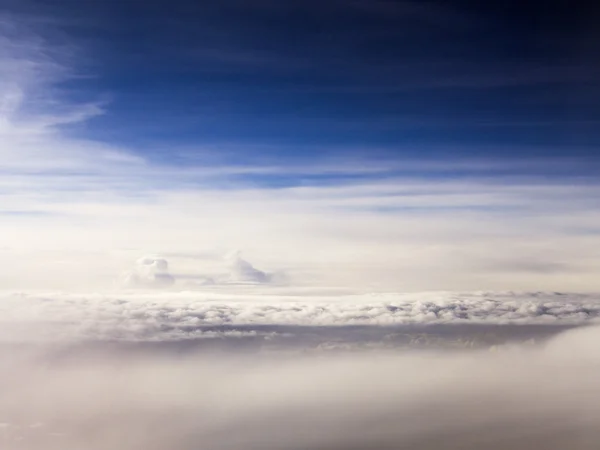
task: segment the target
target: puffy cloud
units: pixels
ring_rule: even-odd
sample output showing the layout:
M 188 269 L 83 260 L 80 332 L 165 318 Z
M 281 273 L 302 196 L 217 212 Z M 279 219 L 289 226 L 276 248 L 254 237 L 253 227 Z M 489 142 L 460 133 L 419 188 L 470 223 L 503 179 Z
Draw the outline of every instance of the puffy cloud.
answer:
M 131 287 L 138 287 L 161 288 L 172 286 L 175 281 L 174 277 L 169 273 L 169 266 L 167 260 L 159 256 L 145 256 L 137 260 L 133 270 L 129 273 L 125 275 L 124 280 L 125 285 Z
M 242 258 L 240 252 L 235 252 L 226 256 L 229 263 L 230 274 L 229 275 L 229 281 L 235 283 L 260 283 L 262 284 L 272 282 L 272 274 L 264 272 L 256 268 L 250 263 Z
M 164 256 L 151 255 L 142 257 L 137 260 L 133 269 L 122 277 L 123 283 L 128 288 L 162 288 L 171 286 L 179 281 L 181 287 L 186 289 L 203 288 L 207 286 L 244 285 L 258 285 L 271 284 L 282 285 L 286 283 L 287 279 L 284 273 L 270 273 L 257 269 L 249 262 L 241 257 L 240 251 L 235 251 L 224 256 L 225 267 L 222 266 L 223 259 L 215 258 L 213 271 L 218 273 L 198 273 L 194 271 L 186 273 L 169 273 L 169 261 Z M 177 254 L 172 257 L 178 258 Z
M 369 330 L 375 340 L 414 326 L 456 326 L 461 325 L 494 326 L 506 324 L 554 328 L 587 324 L 600 317 L 600 297 L 591 295 L 569 295 L 530 293 L 448 293 L 336 295 L 306 296 L 294 288 L 278 294 L 276 287 L 254 287 L 250 290 L 241 285 L 217 286 L 212 290 L 162 293 L 131 291 L 108 295 L 92 294 L 83 295 L 69 294 L 38 295 L 34 294 L 0 294 L 0 315 L 7 320 L 0 333 L 0 340 L 83 338 L 90 340 L 165 341 L 187 340 L 205 337 L 207 332 L 222 332 L 233 329 L 263 333 L 274 330 L 281 335 L 302 333 L 308 329 L 325 343 L 333 336 L 355 340 L 352 330 L 357 326 Z M 161 265 L 153 261 L 149 266 Z

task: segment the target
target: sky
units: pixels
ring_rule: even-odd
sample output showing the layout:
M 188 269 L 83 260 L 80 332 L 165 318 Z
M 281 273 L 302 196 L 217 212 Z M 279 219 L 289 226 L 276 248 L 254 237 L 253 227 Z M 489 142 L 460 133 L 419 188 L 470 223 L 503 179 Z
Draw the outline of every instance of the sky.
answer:
M 578 449 L 599 449 L 600 409 L 598 402 L 600 291 L 600 146 L 599 5 L 578 1 L 280 0 L 0 0 L 0 447 L 12 450 L 101 450 L 284 449 Z
M 600 185 L 600 143 L 598 6 L 565 2 L 375 1 L 358 0 L 288 1 L 119 1 L 81 2 L 72 0 L 26 1 L 0 0 L 0 259 L 0 289 L 102 290 L 120 288 L 200 290 L 231 285 L 267 285 L 349 290 L 355 292 L 457 290 L 598 291 L 600 263 Z

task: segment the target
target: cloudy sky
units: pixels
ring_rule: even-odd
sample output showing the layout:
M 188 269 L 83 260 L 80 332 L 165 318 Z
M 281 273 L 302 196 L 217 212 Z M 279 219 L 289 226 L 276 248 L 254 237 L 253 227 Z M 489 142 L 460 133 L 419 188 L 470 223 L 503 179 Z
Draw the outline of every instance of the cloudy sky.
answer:
M 600 270 L 600 27 L 600 7 L 576 1 L 298 0 L 0 0 L 0 448 L 8 450 L 210 450 L 503 449 L 595 450 L 600 448 L 599 370 Z
M 267 284 L 380 291 L 465 290 L 514 290 L 597 291 L 600 287 L 600 187 L 599 124 L 598 8 L 555 2 L 542 8 L 532 2 L 450 2 L 334 0 L 293 2 L 224 0 L 220 1 L 22 1 L 0 0 L 0 288 L 82 290 L 127 286 L 196 289 L 231 283 Z

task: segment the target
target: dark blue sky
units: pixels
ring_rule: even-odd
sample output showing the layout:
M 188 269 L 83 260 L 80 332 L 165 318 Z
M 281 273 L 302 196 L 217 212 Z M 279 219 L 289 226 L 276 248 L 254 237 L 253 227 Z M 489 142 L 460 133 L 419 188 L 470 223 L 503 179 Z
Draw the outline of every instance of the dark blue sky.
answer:
M 168 148 L 217 147 L 251 158 L 255 155 L 288 157 L 301 151 L 302 156 L 347 152 L 402 157 L 472 156 L 502 158 L 561 156 L 595 160 L 600 136 L 600 4 L 560 1 L 535 2 L 515 1 L 253 0 L 190 1 L 186 0 L 47 0 L 37 3 L 11 3 L 11 8 L 24 14 L 51 18 L 54 40 L 78 47 L 77 69 L 90 76 L 64 86 L 72 98 L 108 98 L 107 113 L 72 132 L 128 146 L 168 159 Z

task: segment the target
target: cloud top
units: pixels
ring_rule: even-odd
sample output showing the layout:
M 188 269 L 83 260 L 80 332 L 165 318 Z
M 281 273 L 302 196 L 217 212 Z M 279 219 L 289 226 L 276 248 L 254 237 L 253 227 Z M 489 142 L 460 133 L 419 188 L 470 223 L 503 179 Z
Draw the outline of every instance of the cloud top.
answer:
M 138 288 L 147 289 L 173 287 L 176 283 L 179 287 L 189 289 L 200 288 L 204 289 L 208 286 L 215 286 L 284 284 L 285 278 L 284 273 L 270 273 L 257 269 L 248 261 L 242 258 L 240 251 L 227 254 L 224 258 L 215 258 L 212 262 L 214 266 L 210 274 L 197 270 L 186 273 L 171 273 L 169 269 L 169 262 L 165 257 L 156 255 L 143 256 L 136 261 L 133 268 L 122 276 L 122 285 L 127 288 Z
M 175 280 L 173 276 L 169 273 L 169 265 L 167 260 L 159 256 L 151 256 L 145 256 L 137 260 L 132 271 L 124 276 L 124 284 L 129 287 L 160 288 L 170 287 L 174 284 Z
M 272 274 L 267 273 L 256 268 L 249 262 L 241 257 L 241 252 L 235 252 L 227 256 L 230 272 L 229 277 L 229 281 L 233 283 L 257 283 L 262 284 L 272 282 Z

